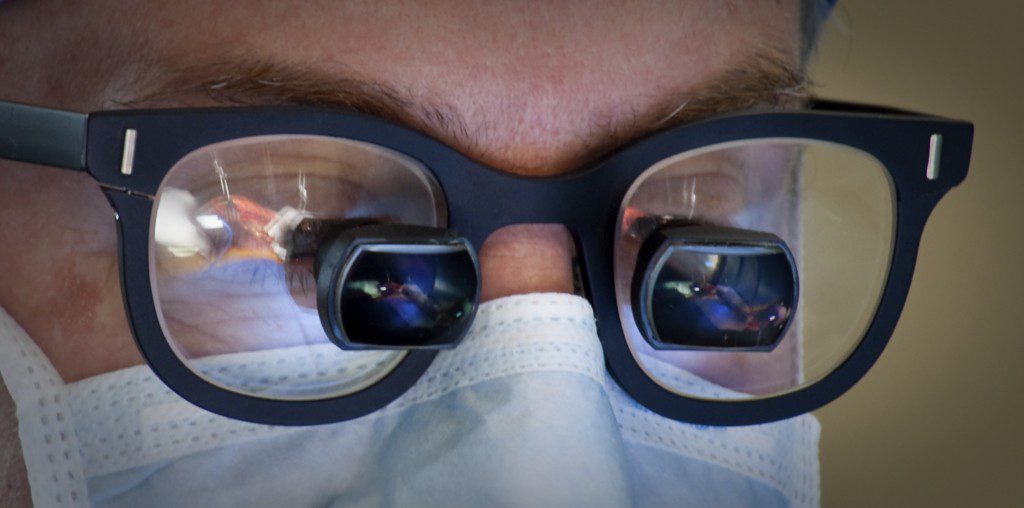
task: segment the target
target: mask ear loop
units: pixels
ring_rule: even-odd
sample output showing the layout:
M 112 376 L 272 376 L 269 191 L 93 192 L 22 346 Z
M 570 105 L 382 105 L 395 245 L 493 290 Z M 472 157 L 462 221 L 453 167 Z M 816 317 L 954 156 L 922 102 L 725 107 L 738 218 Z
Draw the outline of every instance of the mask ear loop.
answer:
M 50 506 L 55 503 L 77 505 L 87 499 L 88 494 L 79 442 L 73 421 L 72 402 L 67 395 L 67 386 L 45 354 L 13 319 L 0 307 L 0 379 L 0 390 L 5 385 L 14 403 L 18 422 L 17 429 L 33 503 L 38 506 Z

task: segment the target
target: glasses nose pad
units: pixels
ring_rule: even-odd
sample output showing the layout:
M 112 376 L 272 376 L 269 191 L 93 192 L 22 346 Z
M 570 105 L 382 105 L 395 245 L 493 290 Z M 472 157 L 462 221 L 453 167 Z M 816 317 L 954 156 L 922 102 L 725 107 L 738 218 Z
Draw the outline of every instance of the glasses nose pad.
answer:
M 632 308 L 638 328 L 654 349 L 665 350 L 772 351 L 782 340 L 796 310 L 799 288 L 797 269 L 792 253 L 784 241 L 773 234 L 718 226 L 668 223 L 651 234 L 641 246 L 631 289 Z
M 342 223 L 323 236 L 324 240 L 316 251 L 314 266 L 317 287 L 316 298 L 321 322 L 329 338 L 342 349 L 440 349 L 455 347 L 470 327 L 479 302 L 480 274 L 476 255 L 469 241 L 444 229 L 420 226 L 376 223 L 362 221 Z

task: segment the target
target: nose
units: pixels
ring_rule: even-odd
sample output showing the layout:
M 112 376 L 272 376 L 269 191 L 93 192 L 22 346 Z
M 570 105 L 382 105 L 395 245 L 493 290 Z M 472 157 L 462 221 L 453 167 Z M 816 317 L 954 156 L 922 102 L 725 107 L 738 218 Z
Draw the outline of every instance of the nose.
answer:
M 560 224 L 517 224 L 504 227 L 491 234 L 480 248 L 478 255 L 481 272 L 481 301 L 487 301 L 506 296 L 540 292 L 574 293 L 574 264 L 575 249 L 573 240 L 567 228 Z

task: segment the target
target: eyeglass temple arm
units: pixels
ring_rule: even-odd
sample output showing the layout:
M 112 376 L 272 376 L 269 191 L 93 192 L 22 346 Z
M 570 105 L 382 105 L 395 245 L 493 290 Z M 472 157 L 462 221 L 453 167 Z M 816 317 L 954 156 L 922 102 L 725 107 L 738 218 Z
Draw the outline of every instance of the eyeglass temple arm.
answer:
M 0 158 L 76 170 L 84 170 L 88 115 L 79 113 L 0 101 Z

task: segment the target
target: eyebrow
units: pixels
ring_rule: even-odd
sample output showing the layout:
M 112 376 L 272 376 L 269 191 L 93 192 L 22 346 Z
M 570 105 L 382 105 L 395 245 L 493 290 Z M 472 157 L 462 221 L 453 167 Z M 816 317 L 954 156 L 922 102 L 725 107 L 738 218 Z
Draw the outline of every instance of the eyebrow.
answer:
M 337 66 L 329 71 L 304 64 L 266 60 L 244 55 L 228 55 L 215 60 L 175 69 L 156 80 L 137 80 L 140 89 L 131 97 L 112 102 L 116 107 L 189 106 L 188 99 L 198 97 L 219 105 L 298 105 L 340 109 L 367 114 L 408 126 L 439 138 L 468 152 L 474 152 L 477 143 L 463 119 L 451 105 L 411 95 L 389 85 L 364 77 L 344 66 Z M 635 139 L 659 130 L 728 113 L 800 108 L 808 102 L 810 84 L 801 68 L 775 51 L 760 50 L 734 66 L 687 90 L 668 96 L 647 111 L 636 112 L 625 122 L 597 125 L 587 138 L 588 158 L 601 156 Z

